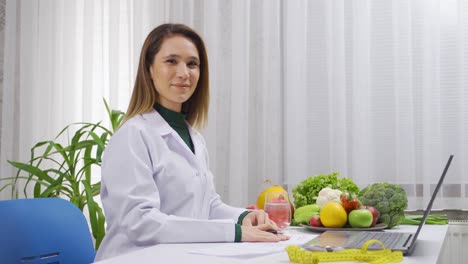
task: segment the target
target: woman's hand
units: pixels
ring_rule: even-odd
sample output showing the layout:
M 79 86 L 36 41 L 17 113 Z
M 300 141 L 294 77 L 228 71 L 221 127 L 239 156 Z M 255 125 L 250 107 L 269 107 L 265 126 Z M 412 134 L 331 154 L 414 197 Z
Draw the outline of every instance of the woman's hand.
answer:
M 277 242 L 287 240 L 290 238 L 282 234 L 274 234 L 266 231 L 266 230 L 273 229 L 276 227 L 270 224 L 260 224 L 262 225 L 252 226 L 241 225 L 242 232 L 242 236 L 241 241 L 244 242 Z
M 286 240 L 290 238 L 282 234 L 275 234 L 265 231 L 270 229 L 273 230 L 278 230 L 278 227 L 275 222 L 271 220 L 266 212 L 262 210 L 256 210 L 251 212 L 245 216 L 242 222 L 242 236 L 241 241 L 246 242 L 276 242 Z
M 245 216 L 242 222 L 242 226 L 256 226 L 264 224 L 269 224 L 273 226 L 273 228 L 271 229 L 277 230 L 278 228 L 275 222 L 270 219 L 267 213 L 263 210 L 254 210 L 256 211 L 252 211 Z

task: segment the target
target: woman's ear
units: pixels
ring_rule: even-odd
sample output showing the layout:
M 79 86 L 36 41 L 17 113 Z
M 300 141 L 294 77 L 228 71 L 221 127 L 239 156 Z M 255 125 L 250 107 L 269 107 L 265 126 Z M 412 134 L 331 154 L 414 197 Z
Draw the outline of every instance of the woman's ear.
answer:
M 153 69 L 151 64 L 149 68 L 150 76 L 151 80 L 153 80 Z

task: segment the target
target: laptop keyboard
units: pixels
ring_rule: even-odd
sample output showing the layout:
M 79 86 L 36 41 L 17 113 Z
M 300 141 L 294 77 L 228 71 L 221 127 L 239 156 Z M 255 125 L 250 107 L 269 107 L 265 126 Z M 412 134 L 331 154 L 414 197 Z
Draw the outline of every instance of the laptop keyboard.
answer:
M 402 237 L 405 234 L 399 233 L 394 233 L 388 232 L 390 233 L 378 232 L 363 232 L 359 237 L 350 243 L 347 247 L 352 248 L 361 248 L 363 244 L 369 240 L 374 239 L 376 239 L 380 241 L 384 244 L 386 248 L 394 248 L 394 247 Z M 378 244 L 373 244 L 368 247 L 368 249 L 381 249 L 381 246 Z

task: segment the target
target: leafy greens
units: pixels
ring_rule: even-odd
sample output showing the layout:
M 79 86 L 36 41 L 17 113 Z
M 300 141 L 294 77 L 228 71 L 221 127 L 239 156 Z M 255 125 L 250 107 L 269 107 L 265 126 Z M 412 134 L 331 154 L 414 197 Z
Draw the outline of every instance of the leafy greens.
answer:
M 351 179 L 347 178 L 338 178 L 339 174 L 340 173 L 335 172 L 328 174 L 317 175 L 308 177 L 297 185 L 292 191 L 293 192 L 294 202 L 295 208 L 299 208 L 303 206 L 316 203 L 316 201 L 318 194 L 322 188 L 329 187 L 333 189 L 337 189 L 343 192 L 352 193 L 356 194 L 359 193 L 359 189 L 355 183 Z

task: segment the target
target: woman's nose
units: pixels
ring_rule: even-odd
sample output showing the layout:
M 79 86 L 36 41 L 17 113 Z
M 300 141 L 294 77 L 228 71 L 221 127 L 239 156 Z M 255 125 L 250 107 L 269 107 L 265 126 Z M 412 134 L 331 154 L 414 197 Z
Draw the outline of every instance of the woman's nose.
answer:
M 186 63 L 179 63 L 179 64 L 177 68 L 177 77 L 182 78 L 188 78 L 189 74 L 189 71 L 187 65 L 184 64 Z

